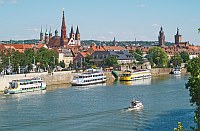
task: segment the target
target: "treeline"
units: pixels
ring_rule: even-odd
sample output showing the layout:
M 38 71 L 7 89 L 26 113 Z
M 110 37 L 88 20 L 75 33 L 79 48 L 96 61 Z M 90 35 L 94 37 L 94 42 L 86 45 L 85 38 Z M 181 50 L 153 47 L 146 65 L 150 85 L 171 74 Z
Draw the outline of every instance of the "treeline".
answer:
M 19 73 L 20 66 L 21 68 L 26 68 L 26 72 L 28 72 L 32 69 L 34 65 L 37 66 L 38 69 L 47 70 L 55 67 L 55 65 L 58 65 L 58 54 L 55 53 L 55 51 L 46 49 L 47 48 L 40 48 L 39 50 L 35 51 L 32 49 L 26 49 L 24 53 L 22 52 L 17 51 L 13 50 L 8 50 L 8 53 L 0 52 L 1 63 L 0 61 L 0 72 L 4 71 L 4 73 Z

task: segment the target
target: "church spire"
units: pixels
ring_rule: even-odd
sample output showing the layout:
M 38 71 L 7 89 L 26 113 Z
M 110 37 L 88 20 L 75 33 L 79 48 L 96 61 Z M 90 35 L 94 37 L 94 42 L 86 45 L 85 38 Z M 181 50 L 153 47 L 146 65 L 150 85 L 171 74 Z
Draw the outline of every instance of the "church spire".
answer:
M 179 28 L 177 26 L 177 35 L 179 35 Z
M 43 33 L 42 26 L 41 27 L 41 32 L 39 33 Z
M 80 34 L 79 31 L 79 29 L 77 25 L 76 34 Z
M 67 29 L 66 30 L 65 18 L 64 11 L 63 9 L 62 20 L 61 33 L 60 46 L 65 46 L 68 42 L 68 40 L 66 35 Z

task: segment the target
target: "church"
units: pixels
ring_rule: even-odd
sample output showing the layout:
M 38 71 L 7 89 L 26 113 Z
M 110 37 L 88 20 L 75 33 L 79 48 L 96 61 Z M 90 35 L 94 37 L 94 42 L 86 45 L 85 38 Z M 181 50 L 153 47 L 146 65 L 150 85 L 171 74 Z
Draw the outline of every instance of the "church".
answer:
M 61 35 L 61 36 L 58 35 L 58 31 L 56 28 L 55 33 L 55 34 L 53 37 L 51 30 L 51 28 L 49 32 L 48 33 L 47 28 L 45 33 L 44 34 L 41 27 L 40 38 L 40 40 L 41 42 L 46 44 L 49 48 L 57 47 L 58 48 L 66 48 L 70 46 L 79 46 L 81 45 L 80 40 L 80 35 L 79 28 L 77 25 L 76 32 L 74 32 L 73 26 L 71 26 L 71 30 L 69 34 L 69 39 L 66 34 L 67 32 L 67 28 L 65 22 L 65 17 L 64 12 L 63 10 L 62 18 Z

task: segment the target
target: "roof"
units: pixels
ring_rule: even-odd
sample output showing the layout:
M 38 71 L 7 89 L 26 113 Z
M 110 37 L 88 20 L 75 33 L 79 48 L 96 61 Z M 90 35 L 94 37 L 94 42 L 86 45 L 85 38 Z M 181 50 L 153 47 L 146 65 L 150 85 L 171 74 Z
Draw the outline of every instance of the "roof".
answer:
M 103 46 L 104 50 L 111 51 L 120 51 L 127 50 L 125 47 L 121 46 Z

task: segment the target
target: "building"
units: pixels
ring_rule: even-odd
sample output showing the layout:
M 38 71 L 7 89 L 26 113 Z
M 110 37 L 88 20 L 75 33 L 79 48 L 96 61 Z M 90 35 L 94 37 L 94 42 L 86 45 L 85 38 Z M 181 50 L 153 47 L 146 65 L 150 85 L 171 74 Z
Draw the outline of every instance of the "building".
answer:
M 164 47 L 165 45 L 165 37 L 164 32 L 162 26 L 159 32 L 158 40 L 159 44 L 160 47 Z
M 76 32 L 77 33 L 74 33 L 73 26 L 71 28 L 71 32 L 69 33 L 69 37 L 67 37 L 67 28 L 65 20 L 65 15 L 63 10 L 62 17 L 61 34 L 61 36 L 58 35 L 58 31 L 56 28 L 55 33 L 54 37 L 51 32 L 51 27 L 49 33 L 46 28 L 46 31 L 44 35 L 43 31 L 41 27 L 40 37 L 40 41 L 44 43 L 49 47 L 51 48 L 55 47 L 59 47 L 66 48 L 69 46 L 80 46 L 81 44 L 80 39 L 80 35 L 79 28 L 77 25 Z

